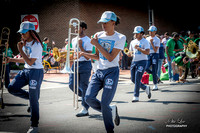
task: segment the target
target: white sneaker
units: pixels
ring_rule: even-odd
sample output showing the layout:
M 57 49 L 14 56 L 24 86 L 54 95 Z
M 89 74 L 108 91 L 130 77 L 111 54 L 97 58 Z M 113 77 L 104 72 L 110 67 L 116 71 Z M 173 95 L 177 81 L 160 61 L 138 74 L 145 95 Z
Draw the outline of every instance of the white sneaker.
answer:
M 89 115 L 88 110 L 87 110 L 83 107 L 81 111 L 77 114 L 75 115 L 78 117 L 88 116 Z
M 158 89 L 157 84 L 155 84 L 152 90 L 153 91 L 157 91 Z
M 139 102 L 139 97 L 135 97 L 134 95 L 132 102 Z
M 28 131 L 26 132 L 29 133 L 38 133 L 38 127 L 30 127 Z
M 82 97 L 78 97 L 78 101 L 82 101 Z
M 150 86 L 147 86 L 145 90 L 146 93 L 149 99 L 151 98 L 151 93 Z
M 118 126 L 120 123 L 120 118 L 118 114 L 118 110 L 116 105 L 110 105 L 110 106 L 112 110 L 112 115 L 113 121 L 114 121 L 116 126 Z

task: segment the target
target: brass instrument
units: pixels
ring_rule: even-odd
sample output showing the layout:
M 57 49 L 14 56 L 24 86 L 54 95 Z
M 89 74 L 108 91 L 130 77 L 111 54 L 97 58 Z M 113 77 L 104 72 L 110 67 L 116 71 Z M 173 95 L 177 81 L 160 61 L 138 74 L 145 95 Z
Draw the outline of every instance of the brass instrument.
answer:
M 79 53 L 79 44 L 78 46 L 79 33 L 75 31 L 79 31 L 80 29 L 80 21 L 76 18 L 72 18 L 72 20 L 71 18 L 69 22 L 68 39 L 68 46 L 66 60 L 65 66 L 63 70 L 62 69 L 61 73 L 73 73 L 74 75 L 73 92 L 73 106 L 75 109 L 75 110 L 79 108 L 78 103 L 79 84 L 79 76 L 78 72 L 79 74 L 79 68 L 78 70 L 79 63 L 78 59 L 76 60 L 78 61 L 74 60 L 74 72 L 71 70 L 70 65 L 70 56 L 71 51 L 77 52 L 73 55 L 77 56 L 74 58 L 78 57 Z M 77 44 L 75 48 L 70 50 L 70 47 L 72 36 L 76 36 L 77 40 Z M 75 69 L 76 67 L 77 69 L 76 71 Z M 74 32 L 71 31 L 73 30 Z
M 66 60 L 67 52 L 68 51 L 60 52 L 59 53 L 59 49 L 56 47 L 54 47 L 53 50 L 53 56 L 55 60 L 55 61 L 59 62 L 63 61 L 60 59 L 62 59 Z M 70 60 L 72 60 L 74 52 L 75 51 L 70 51 Z
M 1 93 L 0 104 L 0 108 L 2 109 L 4 108 L 3 95 L 4 86 L 1 84 L 3 84 L 5 79 L 5 75 L 7 60 L 6 58 L 7 56 L 8 45 L 9 41 L 10 29 L 6 27 L 5 26 L 2 30 L 1 34 L 0 43 L 0 55 L 1 59 L 0 59 L 2 63 L 1 64 L 1 72 L 0 83 Z M 5 54 L 4 52 L 5 50 Z
M 59 56 L 59 52 L 57 47 L 54 47 L 53 50 L 53 56 L 55 60 L 56 62 Z
M 124 48 L 124 52 L 126 55 L 131 54 L 133 54 L 134 51 L 129 51 L 129 49 L 128 48 Z
M 198 47 L 196 43 L 194 43 L 191 39 L 188 43 L 188 45 L 186 49 L 186 55 L 190 58 L 192 59 L 197 57 L 198 53 Z

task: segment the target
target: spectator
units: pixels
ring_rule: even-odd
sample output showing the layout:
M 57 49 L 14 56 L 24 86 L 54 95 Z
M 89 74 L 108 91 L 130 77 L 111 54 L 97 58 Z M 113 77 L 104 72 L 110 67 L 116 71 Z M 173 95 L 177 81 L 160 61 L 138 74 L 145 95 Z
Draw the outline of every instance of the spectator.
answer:
M 195 33 L 194 31 L 188 31 L 188 33 L 189 37 L 187 38 L 186 39 L 186 43 L 184 43 L 184 49 L 186 49 L 188 44 L 190 40 L 194 41 L 194 37 Z
M 160 81 L 161 68 L 163 63 L 164 57 L 165 59 L 164 52 L 164 47 L 162 39 L 163 40 L 158 34 L 157 36 L 161 41 L 160 40 L 161 44 L 160 42 L 159 53 L 158 66 L 157 72 L 158 78 L 158 83 L 162 83 L 161 79 Z
M 173 38 L 171 38 L 171 39 L 167 41 L 166 46 L 165 57 L 167 58 L 168 66 L 169 81 L 171 82 L 172 80 L 172 71 L 171 62 L 174 58 L 174 54 L 173 50 L 174 52 L 174 48 L 176 44 L 176 43 L 179 39 L 179 35 L 180 34 L 176 33 L 174 35 L 173 33 Z
M 47 37 L 46 36 L 43 40 L 42 45 L 43 43 L 43 49 L 42 56 L 47 55 L 45 54 L 49 54 L 48 53 L 47 47 L 49 42 L 49 38 Z
M 166 46 L 167 41 L 172 37 L 170 37 L 168 32 L 165 32 L 164 37 L 165 38 L 163 38 L 161 43 L 162 43 L 165 50 Z

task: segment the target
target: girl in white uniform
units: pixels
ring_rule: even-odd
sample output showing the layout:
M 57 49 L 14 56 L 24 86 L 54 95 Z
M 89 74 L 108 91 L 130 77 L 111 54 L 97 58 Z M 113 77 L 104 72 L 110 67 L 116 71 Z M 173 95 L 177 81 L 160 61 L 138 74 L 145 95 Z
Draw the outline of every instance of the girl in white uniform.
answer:
M 22 57 L 22 58 L 15 59 L 17 58 L 9 58 L 8 61 L 11 62 L 25 63 L 24 69 L 19 72 L 9 85 L 8 88 L 9 93 L 10 93 L 21 98 L 26 99 L 30 101 L 31 121 L 31 126 L 28 131 L 27 133 L 37 133 L 38 131 L 39 117 L 39 105 L 40 89 L 43 78 L 42 52 L 43 50 L 41 43 L 42 45 L 42 43 L 38 35 L 35 31 L 35 26 L 30 22 L 26 21 L 21 23 L 18 33 L 20 33 L 23 40 L 17 44 L 18 49 Z M 21 88 L 25 86 L 25 85 L 29 85 L 29 92 L 26 91 Z
M 120 51 L 124 49 L 124 45 L 126 40 L 126 36 L 114 30 L 115 25 L 119 23 L 119 20 L 114 12 L 108 11 L 107 11 L 102 14 L 101 19 L 97 22 L 102 24 L 103 31 L 99 32 L 97 32 L 91 40 L 91 42 L 96 48 L 96 54 L 90 54 L 84 52 L 80 53 L 90 58 L 97 60 L 99 60 L 98 69 L 92 77 L 91 81 L 89 84 L 86 94 L 85 98 L 87 103 L 94 109 L 100 112 L 102 112 L 103 116 L 104 124 L 107 132 L 112 133 L 114 132 L 114 127 L 113 120 L 114 120 L 116 125 L 119 125 L 120 121 L 117 111 L 117 109 L 116 105 L 110 106 L 110 104 L 115 94 L 118 82 L 119 76 L 119 55 Z M 98 93 L 103 87 L 103 92 L 101 101 L 99 101 L 96 97 Z

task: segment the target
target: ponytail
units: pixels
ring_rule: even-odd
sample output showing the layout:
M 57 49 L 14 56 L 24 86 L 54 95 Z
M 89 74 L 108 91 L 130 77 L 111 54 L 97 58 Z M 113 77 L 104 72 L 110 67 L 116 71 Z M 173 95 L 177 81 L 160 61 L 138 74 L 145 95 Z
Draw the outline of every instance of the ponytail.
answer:
M 121 17 L 117 16 L 117 21 L 116 19 L 115 25 L 121 24 L 120 23 L 120 18 Z
M 36 31 L 32 30 L 30 30 L 31 35 L 34 40 L 40 43 L 41 43 L 42 46 L 42 42 L 39 36 Z

